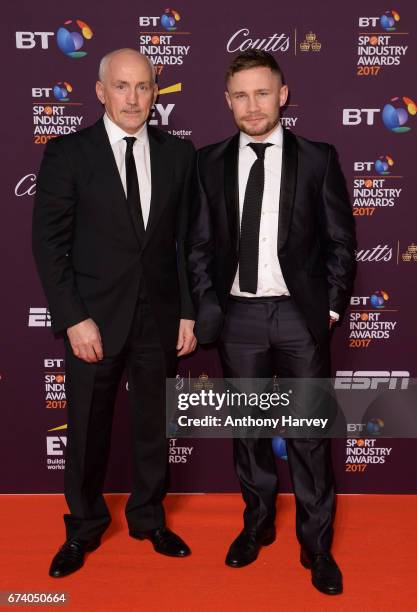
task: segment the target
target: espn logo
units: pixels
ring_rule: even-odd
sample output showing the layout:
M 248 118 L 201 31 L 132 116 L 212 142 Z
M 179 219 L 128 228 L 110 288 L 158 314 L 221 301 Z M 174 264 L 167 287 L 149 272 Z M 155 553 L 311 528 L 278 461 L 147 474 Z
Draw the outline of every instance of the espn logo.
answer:
M 49 311 L 46 307 L 30 307 L 29 310 L 28 323 L 28 327 L 51 327 L 51 317 Z

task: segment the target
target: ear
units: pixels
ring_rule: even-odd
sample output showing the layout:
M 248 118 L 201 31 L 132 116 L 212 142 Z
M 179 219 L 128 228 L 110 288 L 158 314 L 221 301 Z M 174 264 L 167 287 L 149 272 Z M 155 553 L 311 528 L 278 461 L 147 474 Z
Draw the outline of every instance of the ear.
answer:
M 286 104 L 288 97 L 289 92 L 288 87 L 287 85 L 282 85 L 280 89 L 279 95 L 280 103 L 280 107 L 284 106 Z
M 96 84 L 95 88 L 97 97 L 102 104 L 105 104 L 104 88 L 102 83 L 99 81 L 97 81 Z
M 226 101 L 228 105 L 230 110 L 232 110 L 232 105 L 230 96 L 228 92 L 229 91 L 225 91 L 225 95 Z

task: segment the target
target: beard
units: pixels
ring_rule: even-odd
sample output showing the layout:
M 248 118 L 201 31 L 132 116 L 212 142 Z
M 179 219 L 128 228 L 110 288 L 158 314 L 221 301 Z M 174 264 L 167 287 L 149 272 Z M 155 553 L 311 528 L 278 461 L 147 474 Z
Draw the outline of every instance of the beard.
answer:
M 275 129 L 279 122 L 279 115 L 269 119 L 267 116 L 260 117 L 257 125 L 251 123 L 244 118 L 238 119 L 240 120 L 235 119 L 237 127 L 243 132 L 250 136 L 260 136 L 267 135 Z

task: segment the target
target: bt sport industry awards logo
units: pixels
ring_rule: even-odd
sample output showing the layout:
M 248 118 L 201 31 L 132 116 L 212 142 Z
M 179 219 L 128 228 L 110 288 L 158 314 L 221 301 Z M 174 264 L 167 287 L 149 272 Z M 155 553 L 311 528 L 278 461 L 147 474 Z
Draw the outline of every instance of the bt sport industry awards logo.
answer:
M 393 447 L 384 446 L 384 440 L 377 440 L 375 437 L 366 439 L 362 438 L 348 438 L 346 441 L 346 449 L 345 472 L 351 472 L 362 473 L 366 471 L 369 466 L 374 466 L 373 470 L 378 466 L 382 466 L 387 463 L 390 459 Z M 384 421 L 378 418 L 371 420 L 365 424 L 364 432 L 368 435 L 376 436 L 381 434 L 384 426 Z
M 186 40 L 185 36 L 190 34 L 190 32 L 182 31 L 178 31 L 178 25 L 181 20 L 181 16 L 179 12 L 172 8 L 166 8 L 162 14 L 158 16 L 139 16 L 139 25 L 141 29 L 139 33 L 139 48 L 140 52 L 148 56 L 154 65 L 157 75 L 160 75 L 165 67 L 170 66 L 182 66 L 184 62 L 184 58 L 188 56 L 191 46 L 188 44 L 182 44 Z M 180 44 L 176 44 L 177 40 Z
M 66 408 L 66 397 L 65 382 L 66 378 L 64 362 L 64 358 L 44 358 L 44 369 L 45 367 L 44 377 L 45 409 L 62 409 Z
M 354 174 L 353 179 L 352 196 L 353 215 L 363 218 L 368 218 L 381 209 L 393 209 L 398 203 L 403 189 L 402 184 L 403 177 L 392 173 L 395 162 L 391 155 L 386 154 L 380 156 L 373 161 L 355 161 L 353 165 Z
M 33 106 L 32 110 L 33 132 L 34 144 L 45 144 L 52 138 L 74 132 L 81 127 L 84 117 L 82 113 L 82 109 L 83 103 L 75 100 L 71 98 L 74 91 L 74 86 L 67 81 L 60 81 L 52 86 L 32 87 L 32 92 Z
M 381 416 L 365 416 L 364 422 L 358 423 L 347 423 L 347 431 L 349 436 L 346 441 L 345 454 L 345 472 L 360 474 L 370 469 L 375 469 L 379 466 L 383 466 L 391 459 L 392 447 L 385 446 L 386 441 L 376 439 L 383 434 L 386 423 Z M 383 392 L 387 389 L 407 389 L 410 376 L 410 371 L 381 371 L 370 369 L 358 371 L 336 371 L 335 388 L 347 390 L 354 389 L 358 391 L 379 390 Z M 367 300 L 370 298 L 358 298 L 357 299 Z
M 349 315 L 349 329 L 348 344 L 349 348 L 367 348 L 376 341 L 389 341 L 392 337 L 397 327 L 398 319 L 398 309 L 386 308 L 389 300 L 389 294 L 384 290 L 378 290 L 372 292 L 371 296 L 352 296 L 350 302 L 351 309 Z
M 405 56 L 409 47 L 407 44 L 401 44 L 409 34 L 408 32 L 398 32 L 397 30 L 400 19 L 399 13 L 395 10 L 388 10 L 378 17 L 359 17 L 358 24 L 359 27 L 367 30 L 366 32 L 360 31 L 358 38 L 356 74 L 363 77 L 374 76 L 381 74 L 382 70 L 388 67 L 400 65 L 401 61 Z

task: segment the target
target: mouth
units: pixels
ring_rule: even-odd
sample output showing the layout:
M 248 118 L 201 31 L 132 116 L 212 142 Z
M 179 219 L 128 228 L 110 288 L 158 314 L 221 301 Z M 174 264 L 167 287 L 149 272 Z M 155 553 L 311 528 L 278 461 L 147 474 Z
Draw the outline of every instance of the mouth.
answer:
M 246 117 L 242 120 L 249 122 L 255 122 L 260 121 L 266 118 L 263 116 L 257 116 L 255 117 Z

